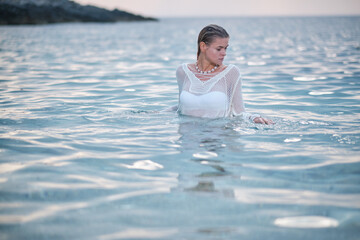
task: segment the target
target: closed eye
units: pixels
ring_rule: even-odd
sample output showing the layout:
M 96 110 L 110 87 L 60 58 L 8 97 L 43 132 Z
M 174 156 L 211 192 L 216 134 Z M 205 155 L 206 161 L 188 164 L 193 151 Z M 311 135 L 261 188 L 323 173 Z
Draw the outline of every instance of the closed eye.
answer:
M 217 51 L 222 51 L 220 50 L 224 48 L 226 52 L 227 48 L 228 50 L 228 46 L 224 47 L 221 47 L 217 48 Z

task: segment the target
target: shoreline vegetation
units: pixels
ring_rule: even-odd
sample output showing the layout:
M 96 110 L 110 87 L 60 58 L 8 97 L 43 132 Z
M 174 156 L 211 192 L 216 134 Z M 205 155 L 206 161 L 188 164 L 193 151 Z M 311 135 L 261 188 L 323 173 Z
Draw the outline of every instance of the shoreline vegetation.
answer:
M 132 21 L 158 21 L 158 19 L 134 14 L 124 11 L 116 9 L 112 10 L 109 10 L 90 5 L 82 5 L 70 0 L 55 0 L 57 1 L 49 0 L 0 0 L 0 25 L 44 24 L 56 23 L 79 22 L 109 22 Z

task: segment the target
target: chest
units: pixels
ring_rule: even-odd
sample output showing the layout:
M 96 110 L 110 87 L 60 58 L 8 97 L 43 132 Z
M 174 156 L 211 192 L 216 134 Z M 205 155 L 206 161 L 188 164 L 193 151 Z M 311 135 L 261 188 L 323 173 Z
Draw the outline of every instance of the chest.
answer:
M 190 109 L 198 109 L 196 108 L 205 109 L 218 109 L 218 110 L 226 108 L 228 104 L 228 100 L 226 95 L 223 92 L 215 91 L 204 94 L 198 95 L 193 94 L 187 91 L 182 91 L 180 95 L 180 102 L 183 108 Z

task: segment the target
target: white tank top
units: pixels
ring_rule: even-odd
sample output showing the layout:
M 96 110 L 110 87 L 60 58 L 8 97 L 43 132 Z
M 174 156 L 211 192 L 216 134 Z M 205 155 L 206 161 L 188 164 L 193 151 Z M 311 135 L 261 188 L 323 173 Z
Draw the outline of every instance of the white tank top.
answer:
M 223 92 L 216 91 L 207 93 L 202 95 L 195 95 L 185 90 L 180 93 L 181 113 L 185 115 L 195 116 L 198 117 L 202 117 L 215 118 L 219 116 L 224 116 L 228 108 L 228 104 L 227 97 Z

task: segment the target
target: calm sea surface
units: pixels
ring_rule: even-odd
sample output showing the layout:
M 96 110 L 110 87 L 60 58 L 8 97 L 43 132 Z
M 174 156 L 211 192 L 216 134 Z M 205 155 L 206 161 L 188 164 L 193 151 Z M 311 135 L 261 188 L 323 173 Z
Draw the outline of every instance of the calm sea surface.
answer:
M 61 24 L 37 26 L 0 26 L 0 239 L 232 239 L 327 239 L 359 239 L 360 233 L 360 17 L 320 17 L 316 18 L 248 18 L 206 19 L 164 19 L 158 22 L 102 24 Z M 243 92 L 248 112 L 259 113 L 277 122 L 272 126 L 257 125 L 237 118 L 225 119 L 202 119 L 180 116 L 176 112 L 161 111 L 176 104 L 178 94 L 175 72 L 178 64 L 195 61 L 197 33 L 209 23 L 216 23 L 226 28 L 231 36 L 226 63 L 238 65 L 243 75 Z

